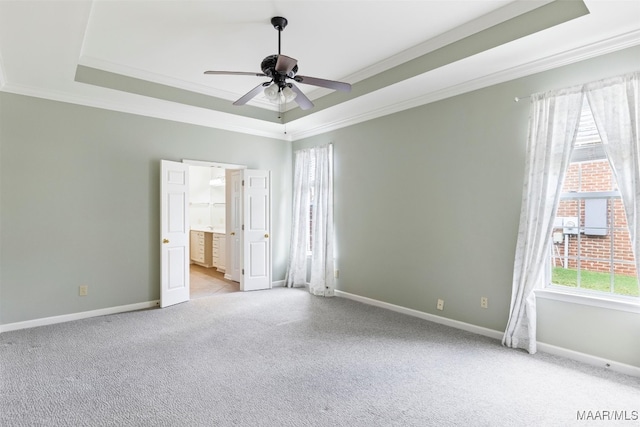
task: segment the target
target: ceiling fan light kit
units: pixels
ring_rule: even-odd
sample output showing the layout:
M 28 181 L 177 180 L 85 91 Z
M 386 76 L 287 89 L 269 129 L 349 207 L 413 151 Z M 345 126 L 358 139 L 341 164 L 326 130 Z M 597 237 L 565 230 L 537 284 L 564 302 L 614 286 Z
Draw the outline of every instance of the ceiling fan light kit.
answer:
M 286 86 L 284 88 L 280 88 L 275 84 L 271 84 L 264 90 L 264 94 L 267 99 L 272 102 L 278 104 L 287 103 L 292 101 L 296 98 L 297 94 L 290 87 Z
M 311 108 L 315 105 L 309 99 L 296 85 L 288 80 L 309 85 L 347 92 L 351 91 L 351 85 L 347 83 L 312 77 L 297 75 L 298 67 L 296 59 L 281 54 L 281 33 L 288 24 L 287 18 L 277 16 L 271 19 L 271 24 L 278 32 L 278 54 L 267 56 L 261 63 L 262 73 L 227 71 L 205 71 L 205 74 L 218 75 L 244 75 L 270 78 L 271 80 L 260 84 L 237 100 L 233 104 L 238 106 L 245 104 L 262 91 L 267 99 L 275 103 L 284 103 L 295 101 L 301 109 L 306 110 Z
M 265 97 L 271 101 L 274 102 L 278 100 L 279 89 L 276 84 L 272 84 L 265 88 L 264 93 Z

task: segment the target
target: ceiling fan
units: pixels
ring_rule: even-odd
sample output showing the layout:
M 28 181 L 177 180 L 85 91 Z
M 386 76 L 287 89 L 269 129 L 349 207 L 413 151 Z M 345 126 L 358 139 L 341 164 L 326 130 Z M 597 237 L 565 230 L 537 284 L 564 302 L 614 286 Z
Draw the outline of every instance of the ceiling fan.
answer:
M 314 105 L 309 99 L 294 83 L 286 80 L 292 80 L 296 82 L 346 92 L 351 91 L 351 85 L 347 83 L 306 76 L 297 75 L 298 67 L 296 59 L 281 54 L 281 33 L 287 25 L 288 21 L 283 17 L 273 17 L 270 22 L 278 32 L 278 54 L 265 57 L 261 64 L 262 73 L 226 71 L 205 71 L 204 74 L 223 75 L 244 75 L 270 78 L 272 80 L 260 84 L 232 104 L 235 105 L 243 105 L 260 93 L 264 89 L 265 96 L 270 100 L 277 103 L 294 101 L 304 110 L 311 109 Z

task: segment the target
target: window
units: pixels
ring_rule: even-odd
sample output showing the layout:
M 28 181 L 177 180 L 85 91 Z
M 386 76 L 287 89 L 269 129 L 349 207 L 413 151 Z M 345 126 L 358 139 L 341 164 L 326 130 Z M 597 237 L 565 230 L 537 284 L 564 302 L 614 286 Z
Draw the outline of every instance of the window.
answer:
M 586 101 L 583 108 L 577 139 L 572 153 L 571 162 L 566 173 L 552 233 L 551 254 L 551 287 L 569 287 L 582 292 L 593 292 L 606 293 L 611 295 L 638 296 L 637 274 L 631 241 L 623 205 L 614 175 L 600 140 L 589 105 Z

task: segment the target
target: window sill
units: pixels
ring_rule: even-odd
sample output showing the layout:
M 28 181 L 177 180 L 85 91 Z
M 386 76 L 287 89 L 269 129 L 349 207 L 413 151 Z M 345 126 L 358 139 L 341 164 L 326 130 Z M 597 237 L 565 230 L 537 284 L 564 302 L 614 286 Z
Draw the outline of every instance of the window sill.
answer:
M 598 295 L 592 295 L 574 292 L 554 287 L 547 287 L 549 288 L 534 290 L 536 297 L 546 299 L 573 303 L 607 309 L 636 313 L 640 314 L 640 299 L 633 297 Z

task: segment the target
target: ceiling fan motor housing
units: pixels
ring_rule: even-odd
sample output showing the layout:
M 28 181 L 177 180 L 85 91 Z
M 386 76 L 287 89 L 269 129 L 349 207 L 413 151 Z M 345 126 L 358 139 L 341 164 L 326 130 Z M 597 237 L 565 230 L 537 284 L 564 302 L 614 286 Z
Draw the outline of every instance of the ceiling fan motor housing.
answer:
M 283 84 L 286 77 L 293 78 L 296 74 L 298 70 L 298 66 L 296 64 L 293 68 L 288 74 L 279 73 L 275 69 L 277 61 L 279 55 L 270 55 L 263 59 L 261 64 L 261 68 L 264 74 L 272 78 L 277 82 L 282 79 Z

